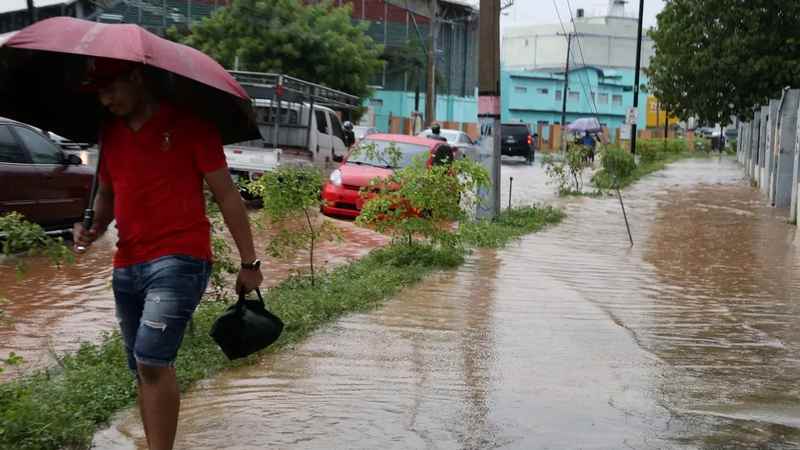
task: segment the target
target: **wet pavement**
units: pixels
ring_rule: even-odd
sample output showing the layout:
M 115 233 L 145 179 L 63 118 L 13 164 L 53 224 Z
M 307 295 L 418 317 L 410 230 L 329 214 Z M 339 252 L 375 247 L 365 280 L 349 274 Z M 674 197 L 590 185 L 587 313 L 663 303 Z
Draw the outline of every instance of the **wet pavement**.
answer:
M 17 260 L 0 258 L 0 296 L 9 302 L 2 306 L 10 320 L 6 323 L 0 323 L 0 359 L 5 359 L 12 352 L 25 358 L 24 364 L 0 374 L 0 382 L 35 369 L 55 364 L 55 355 L 76 350 L 82 342 L 98 342 L 103 333 L 116 329 L 113 294 L 111 288 L 112 260 L 116 238 L 113 226 L 106 235 L 95 243 L 89 252 L 77 256 L 75 263 L 56 267 L 46 258 L 25 258 L 25 275 L 20 275 L 16 269 Z M 374 232 L 357 227 L 351 221 L 334 220 L 342 232 L 343 242 L 323 242 L 314 260 L 319 267 L 330 267 L 350 261 L 387 242 L 386 238 Z M 277 260 L 263 254 L 270 235 L 267 229 L 257 230 L 255 236 L 258 251 L 264 263 L 265 286 L 273 286 L 294 272 L 307 270 L 308 252 L 299 252 L 290 259 Z M 251 212 L 252 221 L 261 220 L 259 212 Z M 232 257 L 238 261 L 235 247 L 231 241 Z
M 796 231 L 779 212 L 765 207 L 732 159 L 686 160 L 643 180 L 624 193 L 637 246 L 630 248 L 616 198 L 563 200 L 568 216 L 562 225 L 526 237 L 502 251 L 478 251 L 458 270 L 437 274 L 370 313 L 352 314 L 321 330 L 291 350 L 267 356 L 257 365 L 229 371 L 200 383 L 183 399 L 177 449 L 288 449 L 377 448 L 641 449 L 800 448 L 800 310 L 800 253 Z M 95 438 L 96 449 L 145 449 L 138 414 L 129 410 Z M 541 169 L 506 164 L 503 177 L 514 176 L 520 200 L 533 191 L 543 199 Z

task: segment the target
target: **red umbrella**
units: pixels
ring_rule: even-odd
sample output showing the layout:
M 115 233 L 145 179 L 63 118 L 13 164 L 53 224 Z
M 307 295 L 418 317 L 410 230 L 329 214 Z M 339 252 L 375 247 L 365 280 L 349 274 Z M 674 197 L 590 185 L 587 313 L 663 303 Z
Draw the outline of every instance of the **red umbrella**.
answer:
M 0 116 L 10 117 L 68 137 L 74 140 L 93 142 L 97 141 L 97 131 L 104 113 L 96 98 L 81 91 L 80 87 L 86 75 L 87 57 L 102 57 L 137 62 L 169 73 L 167 95 L 177 104 L 190 109 L 218 126 L 224 142 L 231 143 L 260 138 L 249 96 L 227 71 L 210 57 L 192 48 L 159 37 L 135 25 L 125 24 L 104 24 L 66 17 L 56 17 L 39 22 L 21 30 L 0 45 Z

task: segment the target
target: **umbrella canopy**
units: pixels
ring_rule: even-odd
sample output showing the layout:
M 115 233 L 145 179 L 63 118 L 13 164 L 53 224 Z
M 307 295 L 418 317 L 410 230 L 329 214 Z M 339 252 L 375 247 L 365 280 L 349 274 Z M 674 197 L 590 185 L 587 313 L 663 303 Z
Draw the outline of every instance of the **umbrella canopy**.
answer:
M 164 92 L 171 101 L 190 110 L 217 125 L 225 144 L 260 138 L 255 121 L 250 97 L 225 69 L 210 57 L 192 48 L 159 37 L 135 25 L 125 24 L 104 24 L 66 17 L 57 17 L 38 22 L 17 32 L 0 43 L 0 114 L 80 141 L 96 142 L 99 128 L 105 113 L 95 96 L 83 92 L 80 88 L 86 74 L 88 57 L 103 57 L 140 63 L 163 71 L 168 85 Z
M 574 132 L 583 132 L 594 133 L 601 132 L 602 128 L 599 122 L 596 118 L 592 117 L 593 118 L 580 118 L 571 123 L 567 125 L 567 131 Z

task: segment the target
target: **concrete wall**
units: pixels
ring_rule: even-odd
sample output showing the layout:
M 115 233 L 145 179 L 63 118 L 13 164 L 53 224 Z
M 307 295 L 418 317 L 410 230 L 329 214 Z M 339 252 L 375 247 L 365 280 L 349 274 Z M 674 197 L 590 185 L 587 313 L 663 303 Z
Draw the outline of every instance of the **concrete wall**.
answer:
M 743 165 L 746 175 L 759 186 L 771 205 L 788 211 L 790 220 L 796 223 L 800 216 L 800 89 L 785 89 L 780 100 L 773 99 L 766 105 L 754 108 L 753 120 L 738 124 L 739 139 L 737 141 L 737 159 Z

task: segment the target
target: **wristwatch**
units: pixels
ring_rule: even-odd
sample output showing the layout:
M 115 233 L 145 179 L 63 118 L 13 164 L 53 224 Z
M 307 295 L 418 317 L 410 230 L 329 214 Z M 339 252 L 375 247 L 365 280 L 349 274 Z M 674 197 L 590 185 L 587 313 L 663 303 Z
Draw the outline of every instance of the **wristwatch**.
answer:
M 241 263 L 241 267 L 242 269 L 251 270 L 259 270 L 260 268 L 261 262 L 258 258 L 256 260 L 250 263 Z

